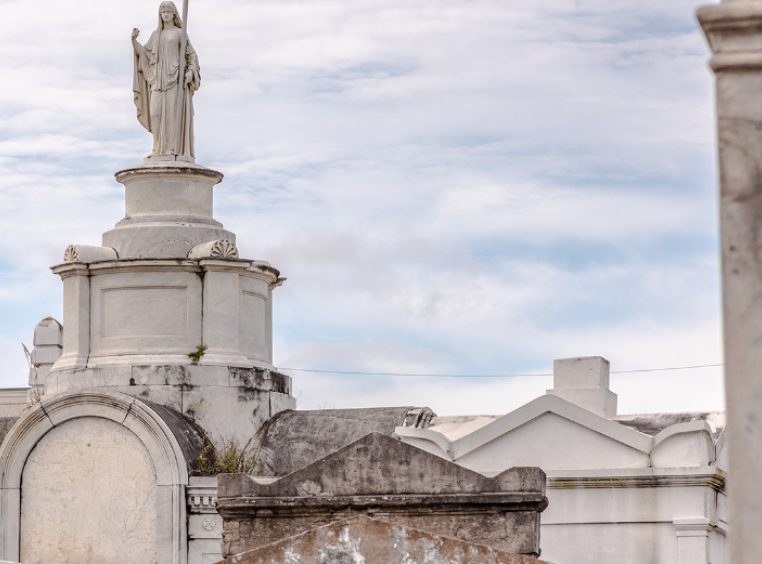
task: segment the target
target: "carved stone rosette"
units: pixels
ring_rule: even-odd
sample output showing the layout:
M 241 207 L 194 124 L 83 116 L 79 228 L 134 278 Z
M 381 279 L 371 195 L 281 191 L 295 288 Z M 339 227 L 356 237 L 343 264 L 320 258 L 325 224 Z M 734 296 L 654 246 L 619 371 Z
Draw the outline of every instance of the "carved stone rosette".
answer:
M 66 249 L 64 253 L 63 262 L 68 263 L 72 263 L 79 262 L 79 255 L 77 247 L 74 245 L 69 245 Z
M 63 262 L 68 264 L 75 263 L 91 263 L 104 261 L 117 260 L 118 256 L 117 252 L 112 248 L 106 247 L 79 245 L 69 245 L 64 252 Z
M 239 253 L 235 243 L 226 239 L 222 239 L 213 243 L 210 253 L 213 258 L 231 258 L 235 259 L 239 258 Z
M 228 239 L 219 239 L 198 245 L 189 252 L 188 258 L 195 259 L 211 258 L 220 259 L 239 259 L 239 253 L 235 243 Z

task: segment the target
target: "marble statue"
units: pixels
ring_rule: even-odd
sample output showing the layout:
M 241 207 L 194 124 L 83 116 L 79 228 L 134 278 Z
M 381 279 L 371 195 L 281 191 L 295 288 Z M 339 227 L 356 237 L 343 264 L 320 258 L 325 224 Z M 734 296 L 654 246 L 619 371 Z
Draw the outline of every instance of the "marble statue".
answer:
M 132 43 L 134 50 L 134 73 L 133 90 L 138 120 L 153 135 L 153 149 L 149 159 L 194 161 L 194 143 L 192 94 L 200 87 L 200 73 L 197 55 L 187 37 L 182 20 L 174 3 L 170 1 L 160 3 L 158 26 L 144 46 L 137 41 L 139 29 L 132 30 Z

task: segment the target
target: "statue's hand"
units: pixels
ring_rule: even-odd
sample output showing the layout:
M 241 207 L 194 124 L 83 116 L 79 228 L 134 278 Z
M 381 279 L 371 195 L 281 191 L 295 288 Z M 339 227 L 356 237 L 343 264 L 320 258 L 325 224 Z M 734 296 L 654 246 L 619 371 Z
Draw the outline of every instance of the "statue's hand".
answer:
M 186 72 L 185 77 L 185 85 L 189 84 L 193 81 L 194 75 L 192 70 L 190 69 L 189 68 Z
M 132 35 L 131 36 L 132 40 L 136 40 L 139 34 L 140 33 L 138 28 L 134 28 L 132 31 Z

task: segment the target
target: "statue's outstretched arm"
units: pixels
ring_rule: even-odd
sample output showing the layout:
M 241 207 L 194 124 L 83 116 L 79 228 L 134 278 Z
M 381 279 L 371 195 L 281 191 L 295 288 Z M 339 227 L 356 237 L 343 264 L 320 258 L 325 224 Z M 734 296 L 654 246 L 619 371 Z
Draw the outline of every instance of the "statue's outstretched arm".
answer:
M 135 55 L 139 56 L 141 51 L 142 47 L 138 41 L 137 42 L 137 38 L 139 34 L 139 29 L 135 28 L 132 31 L 131 39 Z

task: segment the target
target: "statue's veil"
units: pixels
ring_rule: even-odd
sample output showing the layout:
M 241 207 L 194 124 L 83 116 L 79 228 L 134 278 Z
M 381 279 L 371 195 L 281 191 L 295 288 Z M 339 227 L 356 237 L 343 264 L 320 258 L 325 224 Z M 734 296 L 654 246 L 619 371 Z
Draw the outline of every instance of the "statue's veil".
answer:
M 182 29 L 183 25 L 182 19 L 174 2 L 166 0 L 168 1 L 162 1 L 159 7 L 158 14 L 158 29 L 160 32 L 163 27 L 163 22 L 161 16 L 161 12 L 162 8 L 167 7 L 171 7 L 174 12 L 174 25 Z

